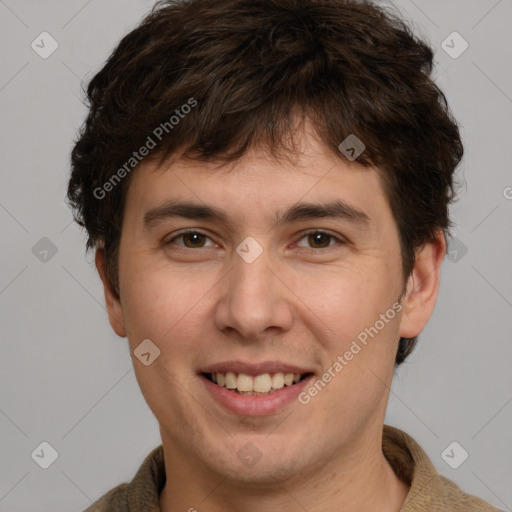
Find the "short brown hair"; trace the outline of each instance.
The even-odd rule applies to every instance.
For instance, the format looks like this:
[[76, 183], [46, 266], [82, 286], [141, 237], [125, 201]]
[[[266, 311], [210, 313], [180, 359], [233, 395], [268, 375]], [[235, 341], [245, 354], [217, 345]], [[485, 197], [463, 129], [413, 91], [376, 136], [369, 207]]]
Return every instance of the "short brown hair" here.
[[[77, 223], [88, 231], [87, 250], [102, 245], [106, 253], [108, 278], [115, 292], [119, 294], [118, 253], [126, 193], [130, 182], [130, 168], [135, 166], [134, 151], [146, 145], [158, 126], [162, 137], [152, 137], [155, 148], [150, 155], [164, 159], [182, 147], [184, 156], [202, 161], [217, 159], [228, 161], [242, 157], [248, 149], [262, 144], [273, 155], [286, 148], [296, 115], [311, 122], [322, 141], [341, 158], [346, 158], [337, 147], [351, 133], [363, 141], [366, 150], [356, 159], [361, 165], [377, 167], [398, 228], [401, 247], [404, 279], [408, 277], [414, 265], [416, 249], [432, 239], [441, 228], [446, 235], [451, 224], [447, 209], [454, 196], [453, 173], [464, 153], [457, 125], [450, 113], [444, 94], [431, 79], [433, 52], [429, 45], [415, 36], [398, 15], [371, 4], [352, 0], [181, 0], [158, 2], [144, 20], [121, 40], [102, 69], [91, 80], [87, 89], [89, 112], [72, 151], [71, 172], [67, 196]], [[416, 338], [401, 338], [395, 364], [401, 364], [416, 344]], [[174, 122], [183, 107], [193, 100], [196, 104]]]

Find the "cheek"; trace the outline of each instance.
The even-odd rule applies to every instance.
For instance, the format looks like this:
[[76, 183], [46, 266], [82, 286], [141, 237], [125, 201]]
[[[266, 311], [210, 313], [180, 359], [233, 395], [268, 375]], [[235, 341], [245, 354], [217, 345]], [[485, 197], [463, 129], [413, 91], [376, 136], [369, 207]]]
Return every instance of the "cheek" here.
[[[360, 333], [364, 333], [378, 322], [377, 327], [380, 337], [394, 338], [394, 332], [398, 330], [395, 311], [392, 307], [399, 294], [391, 273], [382, 268], [374, 268], [378, 262], [374, 262], [374, 267], [366, 266], [338, 269], [331, 273], [319, 273], [305, 277], [304, 274], [295, 280], [297, 293], [302, 300], [302, 318], [308, 322], [311, 329], [316, 332], [319, 339], [329, 340], [330, 351], [335, 350], [336, 354], [343, 353]], [[380, 320], [384, 313], [385, 321]]]
[[163, 349], [167, 349], [178, 332], [180, 337], [180, 344], [187, 345], [187, 337], [192, 337], [194, 332], [193, 325], [202, 325], [198, 318], [207, 301], [207, 294], [210, 287], [208, 281], [203, 279], [199, 280], [193, 273], [188, 270], [186, 275], [175, 270], [160, 268], [150, 269], [148, 264], [143, 272], [134, 270], [130, 273], [130, 268], [126, 269], [130, 276], [126, 281], [123, 297], [123, 310], [128, 336], [130, 343], [136, 343], [140, 339], [150, 338]]
[[[124, 288], [123, 312], [137, 380], [148, 404], [156, 416], [161, 418], [167, 413], [160, 409], [164, 399], [167, 407], [172, 402], [173, 411], [181, 418], [187, 415], [180, 408], [188, 402], [187, 395], [183, 390], [188, 387], [189, 379], [196, 378], [191, 371], [198, 348], [198, 343], [204, 338], [203, 333], [207, 308], [211, 306], [208, 296], [208, 291], [212, 286], [208, 280], [200, 280], [188, 270], [187, 275], [161, 267], [150, 268], [149, 264], [125, 268], [130, 276]], [[134, 351], [144, 339], [149, 339], [161, 350], [158, 357], [150, 366], [145, 366], [135, 359]], [[169, 390], [173, 390], [173, 399], [168, 402]], [[135, 269], [144, 268], [144, 273]]]

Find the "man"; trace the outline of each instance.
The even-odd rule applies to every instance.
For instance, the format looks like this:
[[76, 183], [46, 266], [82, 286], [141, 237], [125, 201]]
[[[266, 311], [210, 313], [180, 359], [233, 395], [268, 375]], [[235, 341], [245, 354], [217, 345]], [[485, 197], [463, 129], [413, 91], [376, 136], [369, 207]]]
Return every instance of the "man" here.
[[150, 453], [131, 483], [118, 486], [86, 510], [147, 511], [321, 510], [368, 511], [497, 510], [438, 475], [425, 453], [408, 434], [383, 424], [394, 369], [408, 356], [434, 309], [449, 225], [448, 205], [453, 196], [453, 174], [463, 152], [458, 130], [441, 92], [429, 77], [433, 52], [396, 17], [370, 4], [335, 0], [190, 0], [160, 3], [118, 46], [87, 89], [91, 110], [73, 150], [68, 196], [77, 221], [88, 231], [87, 248], [94, 248], [112, 329], [129, 342], [136, 376], [146, 401], [159, 422], [163, 445]]

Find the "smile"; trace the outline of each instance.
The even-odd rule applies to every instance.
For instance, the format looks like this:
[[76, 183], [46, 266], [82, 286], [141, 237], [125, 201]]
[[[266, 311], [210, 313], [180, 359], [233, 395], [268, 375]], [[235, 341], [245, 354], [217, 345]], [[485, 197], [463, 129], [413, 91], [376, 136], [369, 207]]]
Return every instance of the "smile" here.
[[237, 415], [250, 416], [268, 416], [279, 412], [297, 402], [297, 397], [314, 377], [314, 372], [306, 367], [291, 365], [282, 361], [271, 361], [256, 363], [251, 363], [239, 361], [231, 361], [215, 364], [201, 368], [198, 373], [209, 395], [218, 406]]
[[311, 374], [307, 373], [302, 374], [287, 372], [263, 373], [258, 375], [252, 376], [245, 373], [237, 373], [229, 372], [221, 372], [205, 373], [204, 375], [207, 379], [221, 387], [224, 387], [236, 393], [250, 396], [267, 395], [274, 393], [286, 386], [292, 386]]

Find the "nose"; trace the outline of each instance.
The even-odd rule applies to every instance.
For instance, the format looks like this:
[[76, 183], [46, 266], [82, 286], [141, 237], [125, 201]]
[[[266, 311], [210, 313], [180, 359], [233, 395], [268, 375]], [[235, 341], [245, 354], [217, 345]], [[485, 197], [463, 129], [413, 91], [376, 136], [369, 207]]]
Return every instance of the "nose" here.
[[221, 283], [221, 294], [216, 306], [215, 319], [217, 328], [225, 332], [236, 331], [242, 338], [252, 341], [291, 329], [293, 317], [292, 308], [289, 299], [291, 293], [275, 271], [269, 266], [270, 262], [264, 251], [255, 261], [249, 263], [240, 257], [236, 256], [232, 270]]

